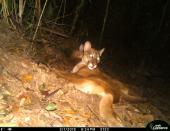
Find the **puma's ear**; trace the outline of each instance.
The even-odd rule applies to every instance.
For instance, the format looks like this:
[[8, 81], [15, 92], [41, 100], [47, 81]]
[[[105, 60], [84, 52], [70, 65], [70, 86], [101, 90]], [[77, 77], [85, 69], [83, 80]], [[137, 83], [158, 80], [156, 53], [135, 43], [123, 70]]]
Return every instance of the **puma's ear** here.
[[82, 52], [83, 52], [84, 45], [82, 43], [79, 48], [79, 51]]
[[102, 55], [105, 49], [105, 48], [104, 48], [99, 51], [100, 57]]
[[91, 42], [90, 41], [86, 41], [84, 45], [84, 51], [87, 51], [91, 49]]

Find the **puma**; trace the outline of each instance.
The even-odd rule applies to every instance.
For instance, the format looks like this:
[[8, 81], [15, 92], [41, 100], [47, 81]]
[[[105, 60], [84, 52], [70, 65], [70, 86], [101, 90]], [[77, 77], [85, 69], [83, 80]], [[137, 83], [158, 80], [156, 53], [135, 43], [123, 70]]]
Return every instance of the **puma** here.
[[99, 105], [99, 112], [101, 117], [103, 118], [111, 121], [113, 125], [118, 126], [123, 126], [121, 122], [114, 112], [112, 108], [113, 103], [119, 102], [120, 98], [131, 101], [132, 102], [143, 102], [147, 100], [140, 98], [142, 97], [133, 96], [129, 95], [129, 91], [127, 87], [124, 84], [117, 80], [113, 79], [109, 76], [101, 71], [97, 68], [97, 64], [100, 62], [100, 58], [104, 50], [105, 49], [103, 49], [99, 51], [96, 50], [91, 48], [91, 44], [90, 42], [86, 42], [83, 47], [82, 45], [81, 45], [83, 49], [80, 50], [82, 54], [82, 60], [73, 68], [72, 73], [67, 74], [63, 75], [63, 76], [71, 82], [72, 82], [76, 89], [88, 94], [92, 94], [99, 95], [101, 98]]

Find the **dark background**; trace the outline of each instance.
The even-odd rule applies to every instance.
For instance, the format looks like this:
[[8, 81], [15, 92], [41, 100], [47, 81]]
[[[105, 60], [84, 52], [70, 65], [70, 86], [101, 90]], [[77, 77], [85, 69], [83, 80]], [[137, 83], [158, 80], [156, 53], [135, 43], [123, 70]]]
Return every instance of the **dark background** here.
[[[110, 0], [108, 8], [108, 16], [106, 20], [104, 31], [102, 36], [102, 28], [106, 14], [107, 4], [109, 0], [48, 0], [46, 7], [43, 13], [40, 26], [37, 35], [41, 34], [41, 27], [44, 26], [55, 31], [60, 32], [62, 28], [69, 36], [76, 39], [79, 44], [87, 40], [91, 41], [94, 48], [98, 49], [102, 48], [106, 49], [102, 57], [101, 67], [112, 76], [116, 75], [118, 77], [127, 81], [132, 81], [137, 80], [141, 77], [148, 80], [153, 79], [161, 79], [168, 82], [170, 78], [170, 57], [169, 53], [170, 31], [170, 4], [169, 0]], [[8, 7], [10, 14], [10, 18], [18, 23], [23, 31], [33, 37], [41, 13], [40, 11], [38, 16], [36, 13], [38, 9], [34, 0], [30, 0], [26, 2], [23, 14], [22, 20], [16, 20], [19, 16], [14, 12], [18, 11], [18, 6], [17, 5], [14, 11], [11, 5], [13, 5], [14, 1], [9, 2]], [[42, 10], [46, 0], [36, 0], [40, 2], [40, 9]], [[49, 40], [53, 39], [49, 33], [47, 33]], [[15, 5], [19, 4], [19, 0], [15, 0]], [[55, 39], [56, 47], [59, 40]]]
[[[77, 32], [83, 31], [85, 27], [88, 32], [88, 36], [86, 35], [78, 36], [80, 37], [79, 41], [91, 40], [96, 48], [100, 48], [105, 47], [106, 49], [104, 56], [104, 63], [110, 62], [111, 67], [112, 71], [116, 72], [116, 71], [120, 70], [120, 72], [126, 72], [126, 76], [128, 73], [141, 72], [137, 75], [145, 76], [149, 78], [161, 78], [165, 80], [169, 80], [170, 74], [170, 58], [169, 51], [170, 33], [169, 29], [170, 17], [170, 4], [168, 0], [146, 0], [148, 1], [140, 0], [112, 0], [110, 1], [108, 17], [107, 19], [103, 37], [101, 44], [99, 44], [99, 40], [105, 12], [107, 1], [91, 0], [92, 1], [87, 1], [83, 11], [82, 11], [80, 16], [80, 20], [76, 28]], [[126, 77], [130, 77], [130, 75]]]

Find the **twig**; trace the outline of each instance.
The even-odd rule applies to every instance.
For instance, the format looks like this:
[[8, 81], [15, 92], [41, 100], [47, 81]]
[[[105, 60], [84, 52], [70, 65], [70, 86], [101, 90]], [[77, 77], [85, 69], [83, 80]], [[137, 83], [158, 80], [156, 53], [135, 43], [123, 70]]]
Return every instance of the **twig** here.
[[57, 23], [58, 18], [63, 4], [63, 0], [62, 0], [60, 6], [57, 16], [55, 20], [55, 23]]
[[57, 24], [57, 25], [59, 24], [55, 22], [55, 20], [64, 19], [66, 17], [68, 17], [74, 14], [71, 13], [60, 17], [58, 17], [56, 18], [45, 22], [46, 24], [51, 23]]
[[[33, 42], [35, 38], [37, 33], [38, 29], [39, 28], [42, 17], [43, 14], [48, 0], [46, 0], [44, 5], [43, 8], [43, 9], [40, 16], [36, 29], [34, 33], [34, 35], [32, 40]], [[32, 44], [33, 44], [33, 43], [32, 42]]]
[[78, 5], [76, 9], [76, 13], [73, 21], [71, 29], [70, 34], [73, 34], [75, 30], [77, 22], [80, 16], [81, 11], [83, 8], [85, 4], [86, 0], [81, 0], [79, 5]]
[[69, 36], [65, 34], [55, 31], [54, 30], [43, 27], [40, 28], [42, 29], [49, 32], [57, 35], [62, 37], [69, 38]]
[[23, 0], [19, 0], [19, 23], [21, 26], [22, 22], [22, 17], [24, 8], [23, 7], [24, 3], [23, 5], [24, 1]]
[[1, 1], [2, 3], [1, 2], [2, 6], [1, 11], [2, 11], [3, 15], [4, 18], [7, 23], [11, 26], [12, 26], [12, 28], [16, 29], [16, 27], [13, 23], [10, 17], [9, 18], [10, 15], [8, 9], [7, 1], [5, 0]]
[[161, 29], [165, 16], [168, 5], [168, 1], [170, 0], [167, 0], [165, 4], [163, 9], [161, 18], [158, 30], [159, 33], [161, 30]]
[[66, 4], [66, 0], [64, 0], [64, 9], [63, 14], [62, 25], [64, 22], [65, 12]]
[[44, 97], [47, 98], [53, 95], [61, 89], [62, 88], [58, 88], [49, 94]]
[[105, 15], [103, 22], [103, 24], [101, 32], [99, 42], [100, 47], [101, 46], [102, 38], [103, 40], [103, 35], [105, 28], [108, 15], [109, 8], [110, 2], [110, 0], [107, 0], [107, 3]]
[[17, 22], [19, 21], [18, 18], [16, 5], [16, 0], [14, 0], [13, 6], [15, 7], [13, 7], [14, 9], [15, 18]]
[[4, 70], [8, 73], [7, 74], [13, 77], [17, 80], [21, 82], [22, 82], [22, 80], [16, 76], [16, 75], [11, 73], [6, 69]]
[[87, 106], [92, 113], [97, 119], [102, 125], [102, 122], [96, 113], [91, 109], [89, 105], [87, 105]]
[[41, 11], [41, 0], [36, 0], [35, 3], [35, 11], [34, 9], [35, 13], [35, 15], [38, 19], [39, 18]]

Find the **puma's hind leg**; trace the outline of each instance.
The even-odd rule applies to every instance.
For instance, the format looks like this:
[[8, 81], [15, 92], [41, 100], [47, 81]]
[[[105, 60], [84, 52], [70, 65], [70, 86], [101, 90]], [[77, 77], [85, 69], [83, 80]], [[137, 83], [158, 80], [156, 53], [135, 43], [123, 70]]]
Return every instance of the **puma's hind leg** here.
[[111, 126], [123, 126], [121, 122], [121, 121], [114, 112], [112, 107], [113, 103], [114, 96], [111, 94], [106, 94], [103, 96], [102, 97], [99, 104], [99, 112], [101, 117], [108, 121], [108, 124]]

